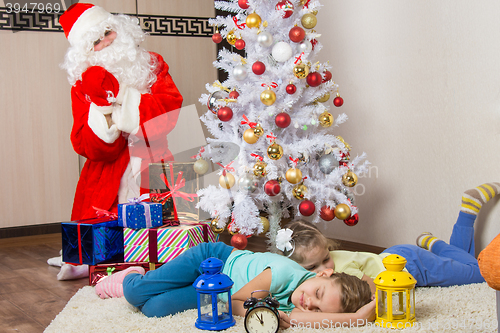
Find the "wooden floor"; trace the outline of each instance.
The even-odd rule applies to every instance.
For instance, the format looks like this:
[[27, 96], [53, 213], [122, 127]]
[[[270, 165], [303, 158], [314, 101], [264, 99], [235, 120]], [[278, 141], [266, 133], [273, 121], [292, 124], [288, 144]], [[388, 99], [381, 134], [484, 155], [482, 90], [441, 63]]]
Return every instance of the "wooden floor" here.
[[[61, 248], [61, 233], [0, 239], [0, 333], [38, 333], [43, 331], [63, 308], [72, 296], [82, 287], [89, 284], [87, 278], [69, 281], [58, 281], [56, 277], [59, 271], [59, 267], [52, 267], [47, 264], [47, 259], [58, 255]], [[379, 252], [383, 249], [361, 244], [346, 242], [341, 242], [341, 249], [358, 251]], [[261, 237], [251, 237], [247, 249], [256, 252], [266, 251], [265, 239]], [[222, 235], [221, 240], [227, 243], [230, 237]]]

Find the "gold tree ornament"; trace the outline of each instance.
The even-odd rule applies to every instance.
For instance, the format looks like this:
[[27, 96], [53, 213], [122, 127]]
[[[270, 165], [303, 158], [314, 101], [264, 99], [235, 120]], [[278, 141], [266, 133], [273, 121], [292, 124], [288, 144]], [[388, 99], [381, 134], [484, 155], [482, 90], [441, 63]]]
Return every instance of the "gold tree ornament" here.
[[236, 41], [239, 38], [235, 35], [235, 31], [233, 30], [232, 30], [227, 34], [226, 38], [227, 42], [231, 45], [234, 45]]
[[307, 187], [301, 183], [297, 185], [293, 188], [292, 193], [295, 198], [299, 200], [303, 200], [307, 191]]
[[344, 140], [341, 136], [337, 136], [336, 138], [343, 143], [346, 149], [350, 151], [351, 150], [351, 146], [346, 142]]
[[246, 26], [250, 28], [252, 28], [259, 27], [261, 23], [261, 18], [258, 14], [254, 13], [250, 14], [249, 14], [246, 19]]
[[223, 232], [224, 231], [224, 227], [219, 228], [218, 225], [218, 218], [216, 218], [211, 221], [210, 226], [211, 229], [214, 233], [219, 234]]
[[348, 205], [344, 204], [338, 204], [335, 208], [335, 209], [334, 213], [337, 218], [341, 220], [344, 220], [350, 217], [351, 213], [350, 207]]
[[255, 135], [254, 130], [255, 129], [249, 128], [248, 129], [244, 131], [243, 137], [244, 141], [250, 144], [252, 144], [256, 143], [259, 138], [259, 137]]
[[273, 142], [267, 149], [267, 156], [273, 160], [279, 160], [283, 155], [283, 149], [280, 145], [275, 142]]
[[257, 162], [256, 162], [253, 168], [254, 175], [257, 177], [263, 177], [267, 174], [266, 169], [267, 164], [265, 162], [259, 161]]
[[269, 86], [268, 89], [267, 89], [261, 93], [260, 98], [261, 102], [267, 106], [270, 106], [274, 104], [276, 100], [276, 95], [274, 91], [273, 92]]
[[322, 127], [328, 127], [332, 126], [334, 119], [331, 113], [330, 113], [326, 111], [322, 113], [321, 113], [318, 119]]
[[208, 170], [209, 169], [209, 165], [207, 161], [203, 159], [199, 159], [193, 164], [193, 168], [196, 173], [200, 175], [201, 175], [205, 174]]
[[306, 13], [308, 14], [303, 15], [301, 19], [301, 23], [304, 28], [308, 29], [312, 29], [316, 26], [317, 22], [317, 20], [316, 16], [310, 13]]
[[294, 67], [293, 71], [295, 76], [300, 79], [305, 79], [309, 73], [309, 66], [302, 62], [301, 62], [294, 66]]
[[219, 178], [219, 182], [220, 186], [224, 188], [229, 189], [235, 184], [235, 177], [230, 173], [225, 173], [225, 176], [223, 173]]
[[328, 101], [330, 97], [330, 93], [328, 91], [326, 94], [318, 98], [316, 101], [317, 102], [323, 103]]
[[257, 124], [253, 129], [254, 135], [258, 137], [261, 137], [264, 133], [264, 131], [261, 125], [259, 124]]
[[356, 174], [350, 170], [348, 170], [342, 177], [342, 181], [344, 185], [349, 187], [353, 187], [357, 184], [358, 180], [358, 178]]
[[263, 231], [259, 234], [264, 234], [268, 232], [269, 230], [270, 224], [269, 220], [265, 217], [260, 217], [260, 222], [263, 226]]
[[302, 179], [302, 173], [300, 170], [300, 169], [295, 168], [291, 168], [289, 169], [288, 169], [285, 176], [288, 182], [292, 183], [290, 184], [295, 184], [299, 183]]

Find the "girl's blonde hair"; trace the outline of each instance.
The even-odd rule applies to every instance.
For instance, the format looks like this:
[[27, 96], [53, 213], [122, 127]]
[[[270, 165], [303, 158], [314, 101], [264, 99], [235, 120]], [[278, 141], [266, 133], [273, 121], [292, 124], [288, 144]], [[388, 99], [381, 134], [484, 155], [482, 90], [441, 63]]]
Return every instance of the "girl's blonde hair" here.
[[303, 252], [318, 246], [327, 248], [329, 251], [334, 250], [339, 248], [339, 244], [335, 241], [327, 238], [321, 233], [317, 227], [310, 223], [302, 220], [298, 220], [289, 223], [284, 227], [293, 231], [291, 238], [292, 238], [293, 250], [281, 252], [286, 256], [287, 256], [301, 265], [304, 259]]

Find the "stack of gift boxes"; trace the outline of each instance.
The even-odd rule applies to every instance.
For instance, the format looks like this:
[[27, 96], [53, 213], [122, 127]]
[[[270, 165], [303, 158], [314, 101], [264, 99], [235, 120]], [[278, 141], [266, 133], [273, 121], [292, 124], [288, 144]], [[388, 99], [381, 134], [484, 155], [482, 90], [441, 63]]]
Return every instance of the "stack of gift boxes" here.
[[149, 166], [151, 193], [129, 201], [129, 203], [118, 205], [118, 215], [97, 209], [97, 213], [102, 216], [91, 219], [62, 223], [63, 262], [89, 265], [89, 284], [94, 285], [105, 276], [132, 266], [142, 266], [147, 270], [154, 269], [178, 256], [187, 249], [203, 242], [218, 242], [218, 235], [211, 230], [209, 221], [199, 221], [196, 192], [201, 186], [199, 176], [194, 172], [193, 163], [156, 163]]

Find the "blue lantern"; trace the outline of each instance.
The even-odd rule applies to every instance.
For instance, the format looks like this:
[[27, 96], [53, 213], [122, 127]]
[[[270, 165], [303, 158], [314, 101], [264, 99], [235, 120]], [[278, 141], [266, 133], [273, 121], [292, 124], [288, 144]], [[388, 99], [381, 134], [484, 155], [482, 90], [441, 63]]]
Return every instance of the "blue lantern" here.
[[234, 283], [227, 275], [222, 273], [223, 262], [216, 258], [208, 258], [201, 263], [200, 270], [202, 273], [196, 280], [193, 285], [197, 292], [198, 306], [198, 317], [195, 323], [196, 327], [203, 330], [224, 330], [236, 324], [232, 314], [231, 297], [231, 289]]

